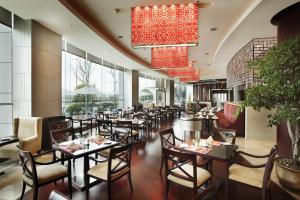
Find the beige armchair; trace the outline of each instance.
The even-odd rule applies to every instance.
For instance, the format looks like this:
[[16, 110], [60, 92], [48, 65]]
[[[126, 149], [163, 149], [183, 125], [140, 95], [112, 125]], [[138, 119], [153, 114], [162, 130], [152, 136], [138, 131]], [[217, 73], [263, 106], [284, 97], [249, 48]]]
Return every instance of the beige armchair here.
[[19, 144], [20, 148], [26, 151], [28, 151], [34, 154], [39, 153], [37, 152], [41, 150], [42, 138], [42, 118], [38, 117], [22, 117], [18, 118], [15, 118], [14, 120], [13, 135], [19, 139]]

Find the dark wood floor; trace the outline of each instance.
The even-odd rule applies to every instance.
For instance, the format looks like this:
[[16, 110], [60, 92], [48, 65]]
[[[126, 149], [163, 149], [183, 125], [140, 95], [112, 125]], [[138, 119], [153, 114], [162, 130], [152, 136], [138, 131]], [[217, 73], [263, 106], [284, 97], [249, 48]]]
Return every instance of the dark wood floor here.
[[[176, 120], [168, 120], [168, 121], [161, 123], [158, 129], [153, 130], [152, 135], [154, 136], [146, 142], [134, 145], [132, 153], [132, 171], [133, 191], [131, 194], [128, 183], [127, 176], [113, 183], [112, 188], [112, 199], [120, 199], [124, 200], [128, 199], [137, 200], [158, 200], [163, 199], [165, 189], [164, 172], [160, 175], [159, 171], [161, 159], [161, 154], [160, 141], [158, 131], [171, 127], [175, 127], [175, 133], [181, 133], [182, 131]], [[87, 199], [94, 200], [107, 200], [107, 187], [106, 183], [100, 183], [90, 189], [89, 197], [86, 196], [85, 192], [80, 192], [73, 188], [73, 199], [78, 200], [83, 200]], [[231, 199], [260, 199], [257, 191], [249, 189], [245, 190], [240, 188], [235, 185], [231, 185]], [[55, 189], [65, 194], [68, 194], [67, 185], [67, 181], [63, 182], [58, 182], [57, 185], [51, 184], [40, 188], [39, 193], [39, 199], [46, 200], [50, 196], [51, 191]], [[192, 191], [188, 189], [177, 186], [172, 183], [169, 192], [169, 200], [173, 200], [192, 199]], [[26, 193], [24, 199], [27, 200], [32, 200], [32, 190]], [[83, 161], [79, 159], [75, 161], [77, 166], [81, 166]], [[81, 169], [76, 169], [75, 174], [82, 174]], [[222, 198], [223, 192], [221, 187], [220, 195]], [[274, 199], [282, 199], [280, 197]]]

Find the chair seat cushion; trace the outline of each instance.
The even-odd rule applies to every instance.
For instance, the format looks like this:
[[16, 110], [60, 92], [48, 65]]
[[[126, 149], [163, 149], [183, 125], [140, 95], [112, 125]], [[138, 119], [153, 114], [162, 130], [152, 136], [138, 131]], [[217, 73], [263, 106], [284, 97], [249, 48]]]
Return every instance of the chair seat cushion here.
[[105, 149], [101, 151], [98, 152], [99, 155], [103, 157], [109, 157], [110, 153], [110, 149], [111, 151], [110, 147], [109, 149]]
[[[37, 165], [36, 167], [38, 179], [38, 183], [41, 184], [45, 183], [49, 181], [54, 180], [60, 177], [63, 177], [68, 175], [68, 171], [67, 167], [61, 164], [54, 163], [56, 164], [44, 165]], [[30, 184], [32, 184], [32, 180], [27, 177], [24, 174], [23, 177], [24, 181]]]
[[[100, 163], [96, 165], [91, 168], [90, 169], [87, 173], [92, 176], [104, 180], [108, 180], [107, 174], [108, 172], [108, 162], [103, 162], [105, 163]], [[114, 180], [122, 176], [130, 171], [131, 170], [127, 167], [118, 172], [111, 175], [111, 180]], [[119, 160], [117, 159], [112, 159], [111, 168], [113, 169], [119, 162]], [[119, 168], [125, 165], [127, 163], [122, 162], [117, 168]]]
[[[206, 170], [199, 167], [197, 167], [197, 187], [201, 186], [204, 183], [211, 177], [210, 173]], [[193, 182], [192, 182], [185, 180], [179, 178], [170, 174], [169, 174], [167, 178], [171, 181], [184, 186], [191, 188], [193, 188]], [[189, 164], [184, 164], [186, 165], [181, 166], [186, 172], [192, 176], [193, 176], [193, 166]], [[172, 170], [172, 171], [185, 177], [187, 177], [180, 169], [176, 168]]]
[[264, 172], [264, 168], [250, 168], [235, 164], [233, 164], [229, 169], [229, 179], [239, 182], [249, 185], [256, 186], [254, 187], [262, 188], [263, 178]]

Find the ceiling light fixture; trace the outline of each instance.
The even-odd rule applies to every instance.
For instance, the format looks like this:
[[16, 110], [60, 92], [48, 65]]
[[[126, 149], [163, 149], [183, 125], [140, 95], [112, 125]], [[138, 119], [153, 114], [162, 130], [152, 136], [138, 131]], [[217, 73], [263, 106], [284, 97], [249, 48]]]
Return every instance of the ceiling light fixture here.
[[150, 47], [173, 46], [196, 46], [198, 43], [198, 6], [195, 4], [180, 4], [178, 5], [164, 6], [142, 7], [136, 7], [131, 9], [131, 43], [133, 48]]
[[171, 68], [184, 67], [188, 66], [188, 47], [162, 47], [160, 48], [152, 48], [151, 51], [151, 63], [153, 68], [163, 68], [161, 67]]

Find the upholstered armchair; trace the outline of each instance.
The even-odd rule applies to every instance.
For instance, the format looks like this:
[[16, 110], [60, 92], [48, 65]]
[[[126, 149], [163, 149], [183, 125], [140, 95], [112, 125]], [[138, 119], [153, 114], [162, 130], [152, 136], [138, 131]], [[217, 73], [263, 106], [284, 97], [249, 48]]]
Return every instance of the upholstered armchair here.
[[18, 118], [15, 118], [14, 120], [13, 135], [19, 139], [19, 144], [20, 148], [26, 151], [28, 151], [34, 154], [38, 153], [41, 149], [42, 139], [42, 118], [38, 117], [22, 117]]

